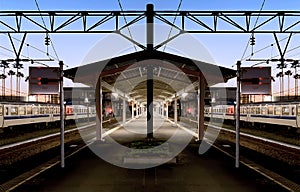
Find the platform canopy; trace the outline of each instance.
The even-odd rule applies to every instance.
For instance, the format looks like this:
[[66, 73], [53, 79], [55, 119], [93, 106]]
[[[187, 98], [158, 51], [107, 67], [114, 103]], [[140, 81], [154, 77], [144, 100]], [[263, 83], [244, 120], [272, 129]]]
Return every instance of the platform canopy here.
[[204, 78], [207, 86], [211, 86], [218, 83], [223, 83], [236, 76], [236, 71], [231, 69], [188, 58], [172, 54], [159, 51], [141, 51], [112, 58], [69, 69], [64, 71], [64, 76], [70, 79], [75, 83], [82, 83], [91, 87], [96, 87], [97, 82], [99, 77], [101, 77], [103, 91], [112, 92], [118, 90], [119, 93], [125, 94], [129, 97], [141, 102], [146, 101], [147, 87], [147, 66], [151, 65], [153, 68], [153, 90], [154, 100], [163, 100], [187, 88], [196, 90], [199, 84], [199, 79]]

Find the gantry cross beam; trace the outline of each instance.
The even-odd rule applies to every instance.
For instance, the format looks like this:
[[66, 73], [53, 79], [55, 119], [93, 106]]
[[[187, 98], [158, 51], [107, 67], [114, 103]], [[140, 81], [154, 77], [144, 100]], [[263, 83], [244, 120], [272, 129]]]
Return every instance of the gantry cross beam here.
[[[162, 22], [173, 27], [183, 33], [187, 32], [190, 33], [300, 33], [300, 11], [154, 11], [154, 23]], [[146, 18], [147, 11], [43, 11], [39, 12], [35, 11], [0, 11], [0, 33], [107, 33], [118, 32], [125, 28], [134, 24]], [[172, 21], [176, 15], [179, 19], [174, 25]], [[127, 24], [123, 22], [124, 15], [129, 22]], [[260, 18], [255, 26], [257, 17]], [[43, 25], [42, 16], [46, 26]]]

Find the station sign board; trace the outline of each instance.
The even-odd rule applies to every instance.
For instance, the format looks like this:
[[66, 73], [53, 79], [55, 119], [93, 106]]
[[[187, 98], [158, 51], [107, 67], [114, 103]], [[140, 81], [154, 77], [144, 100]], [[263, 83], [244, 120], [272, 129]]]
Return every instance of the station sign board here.
[[241, 92], [242, 94], [255, 95], [271, 95], [271, 67], [242, 67], [241, 70]]
[[59, 92], [59, 67], [29, 67], [29, 95], [36, 95], [38, 94], [43, 95], [58, 94]]

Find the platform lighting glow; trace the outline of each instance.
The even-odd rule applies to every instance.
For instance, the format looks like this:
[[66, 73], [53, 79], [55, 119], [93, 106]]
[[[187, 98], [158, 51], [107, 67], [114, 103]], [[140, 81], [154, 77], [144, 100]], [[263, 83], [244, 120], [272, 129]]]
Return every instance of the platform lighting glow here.
[[184, 98], [189, 94], [185, 92], [184, 92], [182, 95], [183, 99]]
[[116, 98], [118, 98], [118, 93], [113, 92], [112, 95]]

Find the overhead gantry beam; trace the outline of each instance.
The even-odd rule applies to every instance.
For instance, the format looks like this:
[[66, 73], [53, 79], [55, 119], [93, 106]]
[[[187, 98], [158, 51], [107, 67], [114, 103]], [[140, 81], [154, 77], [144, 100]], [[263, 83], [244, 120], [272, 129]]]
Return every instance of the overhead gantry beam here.
[[[181, 33], [266, 33], [299, 33], [300, 21], [300, 11], [154, 11], [154, 23], [164, 23], [177, 29]], [[146, 18], [147, 11], [39, 11], [0, 11], [0, 33], [110, 33], [114, 32], [118, 33], [122, 30]], [[173, 23], [172, 21], [175, 16], [181, 18], [180, 22]], [[129, 21], [127, 24], [120, 20], [120, 17], [126, 17]], [[260, 17], [259, 22], [255, 25], [257, 17]], [[41, 21], [41, 16], [45, 22], [45, 27]], [[107, 25], [112, 26], [107, 30]], [[145, 48], [147, 46], [139, 46]]]

